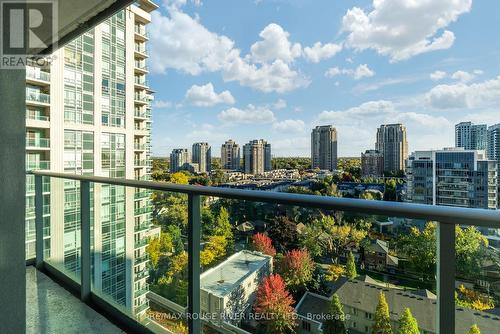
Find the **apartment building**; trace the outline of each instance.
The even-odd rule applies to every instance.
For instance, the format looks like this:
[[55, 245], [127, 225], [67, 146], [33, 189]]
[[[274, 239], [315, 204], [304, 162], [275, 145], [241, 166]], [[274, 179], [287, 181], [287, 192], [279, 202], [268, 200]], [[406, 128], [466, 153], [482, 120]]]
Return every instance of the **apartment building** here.
[[[148, 72], [146, 64], [148, 35], [146, 29], [151, 20], [151, 12], [159, 7], [148, 0], [141, 0], [112, 16], [55, 52], [50, 67], [28, 66], [26, 72], [26, 170], [46, 169], [51, 171], [118, 178], [149, 179], [151, 170], [151, 108], [152, 92], [146, 79]], [[137, 189], [108, 185], [92, 184], [92, 246], [96, 252], [93, 258], [93, 282], [95, 289], [124, 307], [132, 314], [143, 318], [148, 307], [146, 296], [148, 271], [146, 267], [148, 260], [145, 249], [148, 243], [148, 232], [151, 226], [150, 192]], [[52, 179], [43, 183], [45, 259], [71, 276], [77, 278], [80, 271], [80, 231], [79, 182]], [[26, 255], [32, 259], [35, 251], [34, 176], [27, 176]]]
[[487, 150], [487, 125], [485, 124], [476, 125], [471, 122], [462, 122], [455, 125], [455, 147], [462, 148], [469, 150]]
[[496, 161], [498, 166], [500, 166], [500, 123], [490, 126], [488, 129], [488, 150], [487, 148], [488, 159]]
[[323, 126], [318, 126], [312, 130], [311, 137], [311, 152], [312, 168], [318, 168], [322, 170], [327, 170], [332, 171], [337, 169], [337, 133], [336, 128], [330, 125]]
[[376, 150], [367, 150], [361, 154], [361, 173], [363, 177], [379, 177], [383, 176], [384, 168], [384, 161], [383, 154]]
[[384, 171], [395, 173], [397, 173], [404, 170], [405, 165], [405, 161], [408, 157], [408, 150], [407, 131], [405, 126], [401, 124], [389, 124], [385, 125], [381, 125], [377, 130], [376, 141], [376, 150], [382, 153], [384, 161]]
[[194, 143], [192, 146], [192, 163], [198, 164], [200, 174], [201, 173], [209, 173], [211, 170], [211, 148], [209, 144], [205, 142], [198, 143]]
[[186, 149], [173, 149], [170, 155], [170, 172], [173, 173], [177, 172], [181, 170], [187, 165], [191, 162], [191, 161], [188, 150]]
[[437, 151], [418, 151], [412, 154], [407, 162], [407, 174], [408, 178], [407, 201], [423, 204], [440, 205], [472, 208], [497, 209], [497, 179], [498, 175], [495, 161], [488, 160], [484, 151], [472, 150], [466, 150], [462, 148], [454, 148]]
[[221, 147], [221, 164], [223, 169], [232, 170], [240, 170], [240, 149], [239, 145], [230, 139], [224, 143]]
[[244, 172], [247, 174], [262, 175], [265, 171], [269, 171], [272, 169], [272, 165], [271, 144], [262, 139], [257, 140], [253, 140], [243, 146]]

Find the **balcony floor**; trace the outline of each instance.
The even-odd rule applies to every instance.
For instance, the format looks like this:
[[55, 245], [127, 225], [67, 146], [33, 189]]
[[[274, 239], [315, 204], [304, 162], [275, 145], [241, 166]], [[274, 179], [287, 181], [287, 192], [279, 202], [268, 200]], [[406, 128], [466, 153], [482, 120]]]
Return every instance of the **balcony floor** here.
[[38, 271], [32, 266], [26, 267], [27, 309], [26, 322], [27, 333], [31, 334], [68, 333], [97, 333], [101, 334], [114, 333], [125, 333], [111, 323], [104, 317], [82, 302], [77, 298], [42, 273]]

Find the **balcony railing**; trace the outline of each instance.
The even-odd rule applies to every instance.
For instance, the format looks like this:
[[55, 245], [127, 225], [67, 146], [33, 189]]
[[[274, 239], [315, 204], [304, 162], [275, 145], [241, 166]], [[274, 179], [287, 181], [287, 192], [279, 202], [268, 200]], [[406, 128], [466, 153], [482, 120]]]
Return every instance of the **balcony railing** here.
[[37, 80], [43, 81], [50, 82], [50, 73], [43, 71], [36, 71], [34, 67], [27, 66], [26, 69], [26, 76], [27, 78], [31, 78]]
[[50, 139], [46, 138], [26, 138], [26, 146], [29, 147], [45, 148], [49, 148], [50, 146]]
[[26, 101], [38, 102], [48, 104], [50, 103], [50, 96], [51, 95], [40, 92], [38, 92], [30, 90], [26, 90]]
[[45, 121], [49, 121], [51, 117], [43, 115], [37, 112], [32, 111], [28, 110], [27, 110], [26, 114], [26, 118], [29, 119], [34, 120]]
[[[34, 171], [36, 190], [35, 201], [36, 223], [36, 262], [38, 267], [45, 264], [43, 234], [43, 207], [42, 176], [70, 180], [80, 181], [81, 266], [79, 287], [83, 301], [95, 295], [91, 288], [92, 271], [91, 266], [91, 183], [105, 184], [182, 194], [187, 197], [188, 222], [187, 226], [188, 274], [187, 315], [201, 315], [200, 289], [201, 213], [202, 196], [245, 201], [269, 203], [291, 206], [365, 214], [418, 219], [437, 222], [437, 230], [436, 283], [437, 287], [436, 314], [436, 332], [442, 334], [455, 333], [455, 318], [461, 315], [456, 315], [455, 300], [456, 256], [455, 249], [455, 225], [468, 225], [481, 227], [500, 228], [500, 211], [472, 209], [355, 199], [273, 192], [162, 183], [125, 179], [120, 179], [49, 172]], [[190, 333], [201, 333], [203, 320], [198, 316], [186, 317]], [[145, 245], [148, 239], [143, 239], [135, 245]], [[134, 311], [144, 311], [147, 307], [141, 306]], [[142, 261], [142, 256], [134, 261]]]
[[50, 168], [50, 161], [26, 161], [26, 170], [49, 170]]

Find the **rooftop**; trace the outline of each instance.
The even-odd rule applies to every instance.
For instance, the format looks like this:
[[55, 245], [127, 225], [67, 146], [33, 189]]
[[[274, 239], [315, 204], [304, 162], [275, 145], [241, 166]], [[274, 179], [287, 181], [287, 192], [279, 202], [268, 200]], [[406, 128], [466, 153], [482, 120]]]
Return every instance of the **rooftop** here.
[[234, 254], [225, 261], [203, 273], [200, 278], [201, 282], [201, 289], [218, 296], [222, 297], [228, 294], [243, 280], [254, 272], [258, 270], [271, 261], [272, 257], [258, 252], [253, 252], [244, 250]]

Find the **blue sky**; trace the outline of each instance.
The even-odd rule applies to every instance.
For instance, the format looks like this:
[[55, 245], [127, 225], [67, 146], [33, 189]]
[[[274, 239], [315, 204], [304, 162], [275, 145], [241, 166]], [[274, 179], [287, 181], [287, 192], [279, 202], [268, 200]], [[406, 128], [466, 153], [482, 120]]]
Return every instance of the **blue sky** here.
[[408, 129], [410, 151], [453, 146], [454, 124], [463, 120], [489, 124], [500, 123], [500, 31], [494, 27], [500, 20], [500, 3], [490, 1], [454, 0], [372, 0], [342, 1], [320, 0], [212, 0], [166, 0], [153, 15], [150, 30], [150, 84], [156, 92], [153, 107], [153, 155], [167, 156], [173, 148], [190, 148], [194, 141], [208, 141], [212, 146], [213, 156], [220, 156], [220, 144], [231, 138], [242, 144], [252, 139], [262, 138], [271, 142], [274, 156], [308, 156], [310, 151], [310, 131], [315, 125], [332, 124], [338, 129], [339, 156], [359, 156], [360, 152], [374, 147], [376, 127], [384, 123], [402, 122]]

